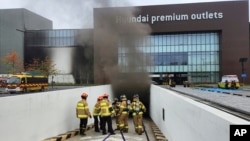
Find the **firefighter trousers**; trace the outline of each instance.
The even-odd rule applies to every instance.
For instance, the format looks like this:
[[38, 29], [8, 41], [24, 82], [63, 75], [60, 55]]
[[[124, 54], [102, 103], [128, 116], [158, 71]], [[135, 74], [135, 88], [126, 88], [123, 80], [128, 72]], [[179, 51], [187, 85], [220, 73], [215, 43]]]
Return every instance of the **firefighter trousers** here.
[[98, 116], [93, 116], [94, 118], [94, 128], [95, 132], [100, 132], [99, 125], [99, 121]]
[[119, 117], [119, 126], [120, 130], [123, 130], [124, 132], [128, 132], [128, 113], [126, 112], [122, 112], [122, 113]]
[[81, 118], [80, 121], [80, 135], [85, 135], [86, 128], [87, 126], [88, 118]]
[[142, 134], [142, 130], [143, 126], [142, 124], [143, 116], [142, 114], [133, 114], [133, 121], [136, 133], [141, 134]]

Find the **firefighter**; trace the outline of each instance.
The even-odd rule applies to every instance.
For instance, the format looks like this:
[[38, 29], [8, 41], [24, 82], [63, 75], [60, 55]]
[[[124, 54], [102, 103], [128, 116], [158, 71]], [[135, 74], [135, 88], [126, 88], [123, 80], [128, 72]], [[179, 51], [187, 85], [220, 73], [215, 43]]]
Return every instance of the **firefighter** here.
[[119, 118], [119, 126], [120, 130], [126, 133], [128, 132], [128, 121], [129, 109], [128, 107], [126, 95], [121, 95], [121, 102], [118, 114]]
[[114, 102], [112, 103], [114, 111], [115, 111], [115, 119], [117, 128], [114, 130], [119, 130], [119, 118], [118, 113], [120, 109], [120, 103], [122, 102], [119, 102], [118, 98], [114, 98]]
[[102, 133], [103, 135], [107, 134], [106, 129], [106, 122], [108, 127], [108, 133], [109, 131], [110, 135], [115, 135], [114, 131], [112, 127], [112, 119], [111, 117], [113, 113], [114, 115], [114, 109], [113, 111], [112, 105], [108, 100], [108, 94], [104, 93], [106, 94], [103, 94], [103, 98], [100, 103], [100, 113], [102, 120], [101, 127], [102, 125]]
[[91, 113], [90, 114], [89, 109], [87, 101], [88, 94], [86, 93], [82, 93], [81, 98], [83, 99], [79, 101], [78, 102], [76, 108], [76, 115], [78, 119], [79, 117], [80, 121], [80, 135], [86, 135], [85, 133], [88, 120], [88, 116], [90, 118], [92, 118]]
[[95, 105], [93, 110], [94, 124], [94, 128], [95, 132], [100, 132], [99, 125], [99, 119], [98, 119], [100, 112], [100, 108], [99, 110], [100, 101], [104, 98], [102, 96], [98, 96], [97, 101]]
[[133, 96], [133, 100], [130, 106], [130, 111], [132, 112], [133, 120], [134, 125], [136, 133], [138, 133], [140, 136], [142, 133], [143, 124], [142, 126], [143, 119], [143, 113], [147, 112], [146, 111], [146, 108], [143, 103], [139, 100], [139, 96], [140, 95], [136, 94]]

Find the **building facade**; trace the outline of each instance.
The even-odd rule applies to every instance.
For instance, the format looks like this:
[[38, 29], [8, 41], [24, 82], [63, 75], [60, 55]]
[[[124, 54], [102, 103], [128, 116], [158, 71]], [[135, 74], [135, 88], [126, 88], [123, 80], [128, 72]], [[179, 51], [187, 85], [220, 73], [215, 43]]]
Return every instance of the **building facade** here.
[[[217, 83], [220, 79], [222, 75], [231, 74], [237, 74], [241, 82], [250, 83], [250, 77], [248, 77], [250, 69], [249, 28], [249, 13], [248, 0], [240, 1], [217, 2], [184, 4], [147, 6], [135, 7], [94, 8], [94, 29], [67, 29], [53, 30], [51, 21], [25, 9], [4, 9], [0, 10], [0, 58], [14, 50], [18, 53], [25, 63], [29, 63], [33, 58], [43, 58], [48, 56], [53, 60], [61, 74], [72, 74], [77, 83], [107, 84], [128, 79], [134, 82], [146, 82], [150, 74], [157, 81], [162, 81], [170, 79], [181, 85], [184, 81], [189, 81], [193, 83]], [[0, 74], [6, 74], [9, 67], [0, 62]]]
[[92, 39], [93, 29], [61, 29], [59, 30], [30, 30], [26, 31], [25, 36], [25, 47], [24, 51], [25, 57], [25, 63], [31, 63], [32, 59], [37, 58], [44, 59], [45, 57], [49, 57], [55, 65], [58, 74], [53, 76], [56, 83], [64, 83], [93, 84], [93, 43]]
[[[115, 68], [117, 73], [126, 73], [131, 72], [131, 68], [133, 68], [132, 72], [147, 72], [157, 77], [156, 80], [162, 80], [166, 77], [173, 79], [178, 84], [182, 84], [185, 80], [195, 83], [215, 83], [220, 81], [222, 75], [231, 74], [237, 74], [241, 82], [250, 83], [250, 77], [246, 76], [250, 73], [250, 61], [247, 61], [242, 65], [240, 58], [250, 58], [249, 41], [249, 14], [248, 0], [240, 1], [216, 2], [172, 5], [146, 6], [133, 8], [129, 7], [115, 8], [98, 8], [94, 10], [94, 69], [95, 83], [108, 83], [115, 76], [108, 73], [111, 72], [114, 74], [114, 70], [105, 71], [105, 67], [108, 66]], [[149, 29], [150, 31], [146, 34], [141, 32]], [[141, 27], [146, 25], [150, 27]]]
[[[14, 51], [19, 55], [21, 60], [25, 59], [24, 58], [24, 32], [27, 30], [49, 29], [52, 29], [52, 21], [34, 13], [22, 8], [20, 9], [0, 9], [0, 58], [2, 58], [8, 54], [13, 50]], [[10, 66], [6, 65], [4, 65], [1, 60], [0, 63], [0, 74], [7, 74], [11, 72], [8, 72]]]

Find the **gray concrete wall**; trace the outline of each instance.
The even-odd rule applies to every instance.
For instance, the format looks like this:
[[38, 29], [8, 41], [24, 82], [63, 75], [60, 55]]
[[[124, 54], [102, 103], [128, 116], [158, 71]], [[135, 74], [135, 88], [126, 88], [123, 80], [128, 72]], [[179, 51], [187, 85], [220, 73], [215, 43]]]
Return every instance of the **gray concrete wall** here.
[[[86, 87], [73, 89], [54, 91], [38, 93], [34, 93], [22, 95], [5, 97], [0, 97], [0, 134], [1, 132], [0, 141], [38, 141], [70, 131], [74, 130], [79, 128], [79, 121], [76, 117], [75, 109], [77, 102], [81, 99], [80, 95], [84, 92], [89, 94], [87, 101], [88, 101], [91, 114], [98, 96], [108, 92], [112, 98], [112, 94], [110, 85], [105, 85], [101, 86]], [[93, 123], [93, 118], [87, 122]]]
[[[22, 61], [24, 57], [24, 34], [22, 31], [29, 30], [44, 29], [52, 29], [52, 21], [40, 16], [25, 9], [0, 9], [0, 58], [4, 57], [8, 53], [9, 53], [13, 50], [17, 52], [20, 57]], [[8, 73], [7, 70], [9, 70], [9, 66], [4, 65], [0, 60], [0, 73]], [[22, 30], [21, 31], [17, 31], [16, 29]]]
[[[158, 86], [152, 85], [151, 88], [150, 104], [150, 109], [155, 109], [150, 111], [151, 118], [156, 124], [167, 138], [168, 140], [173, 141], [229, 141], [230, 133], [230, 124], [246, 124], [250, 125], [250, 123], [244, 120], [216, 109], [179, 95], [174, 92], [164, 88]], [[164, 112], [165, 120], [163, 120], [163, 108]]]
[[[32, 93], [23, 95], [4, 97], [0, 97], [0, 134], [1, 132], [0, 141], [15, 141], [19, 140], [24, 141], [38, 141], [77, 129], [79, 125], [79, 121], [75, 115], [75, 108], [82, 92], [87, 92], [89, 95], [88, 99], [89, 107], [92, 112], [97, 96], [107, 92], [112, 99], [112, 90], [109, 84], [101, 86], [86, 87], [73, 89], [36, 93]], [[176, 93], [155, 85], [151, 85], [150, 104], [150, 115], [152, 119], [169, 141], [229, 141], [229, 130], [230, 124], [250, 124], [249, 122], [213, 108], [176, 94]], [[163, 108], [165, 112], [165, 119], [163, 120]], [[88, 123], [93, 123], [93, 119], [90, 119]]]

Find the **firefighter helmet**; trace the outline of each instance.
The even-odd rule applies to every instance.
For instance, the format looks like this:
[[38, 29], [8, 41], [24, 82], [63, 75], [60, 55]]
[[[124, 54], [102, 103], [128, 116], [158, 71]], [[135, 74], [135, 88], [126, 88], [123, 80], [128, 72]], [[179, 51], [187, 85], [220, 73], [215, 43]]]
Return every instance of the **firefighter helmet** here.
[[139, 96], [140, 95], [136, 94], [132, 97], [135, 98], [139, 98]]
[[122, 100], [127, 100], [126, 95], [121, 95], [120, 98]]
[[104, 93], [103, 96], [103, 98], [108, 98], [109, 95], [106, 93]]
[[88, 96], [88, 94], [86, 93], [82, 93], [81, 97], [83, 98], [87, 98]]
[[97, 100], [102, 100], [103, 98], [103, 96], [98, 96]]
[[114, 102], [118, 102], [119, 101], [118, 98], [115, 97], [114, 100]]

